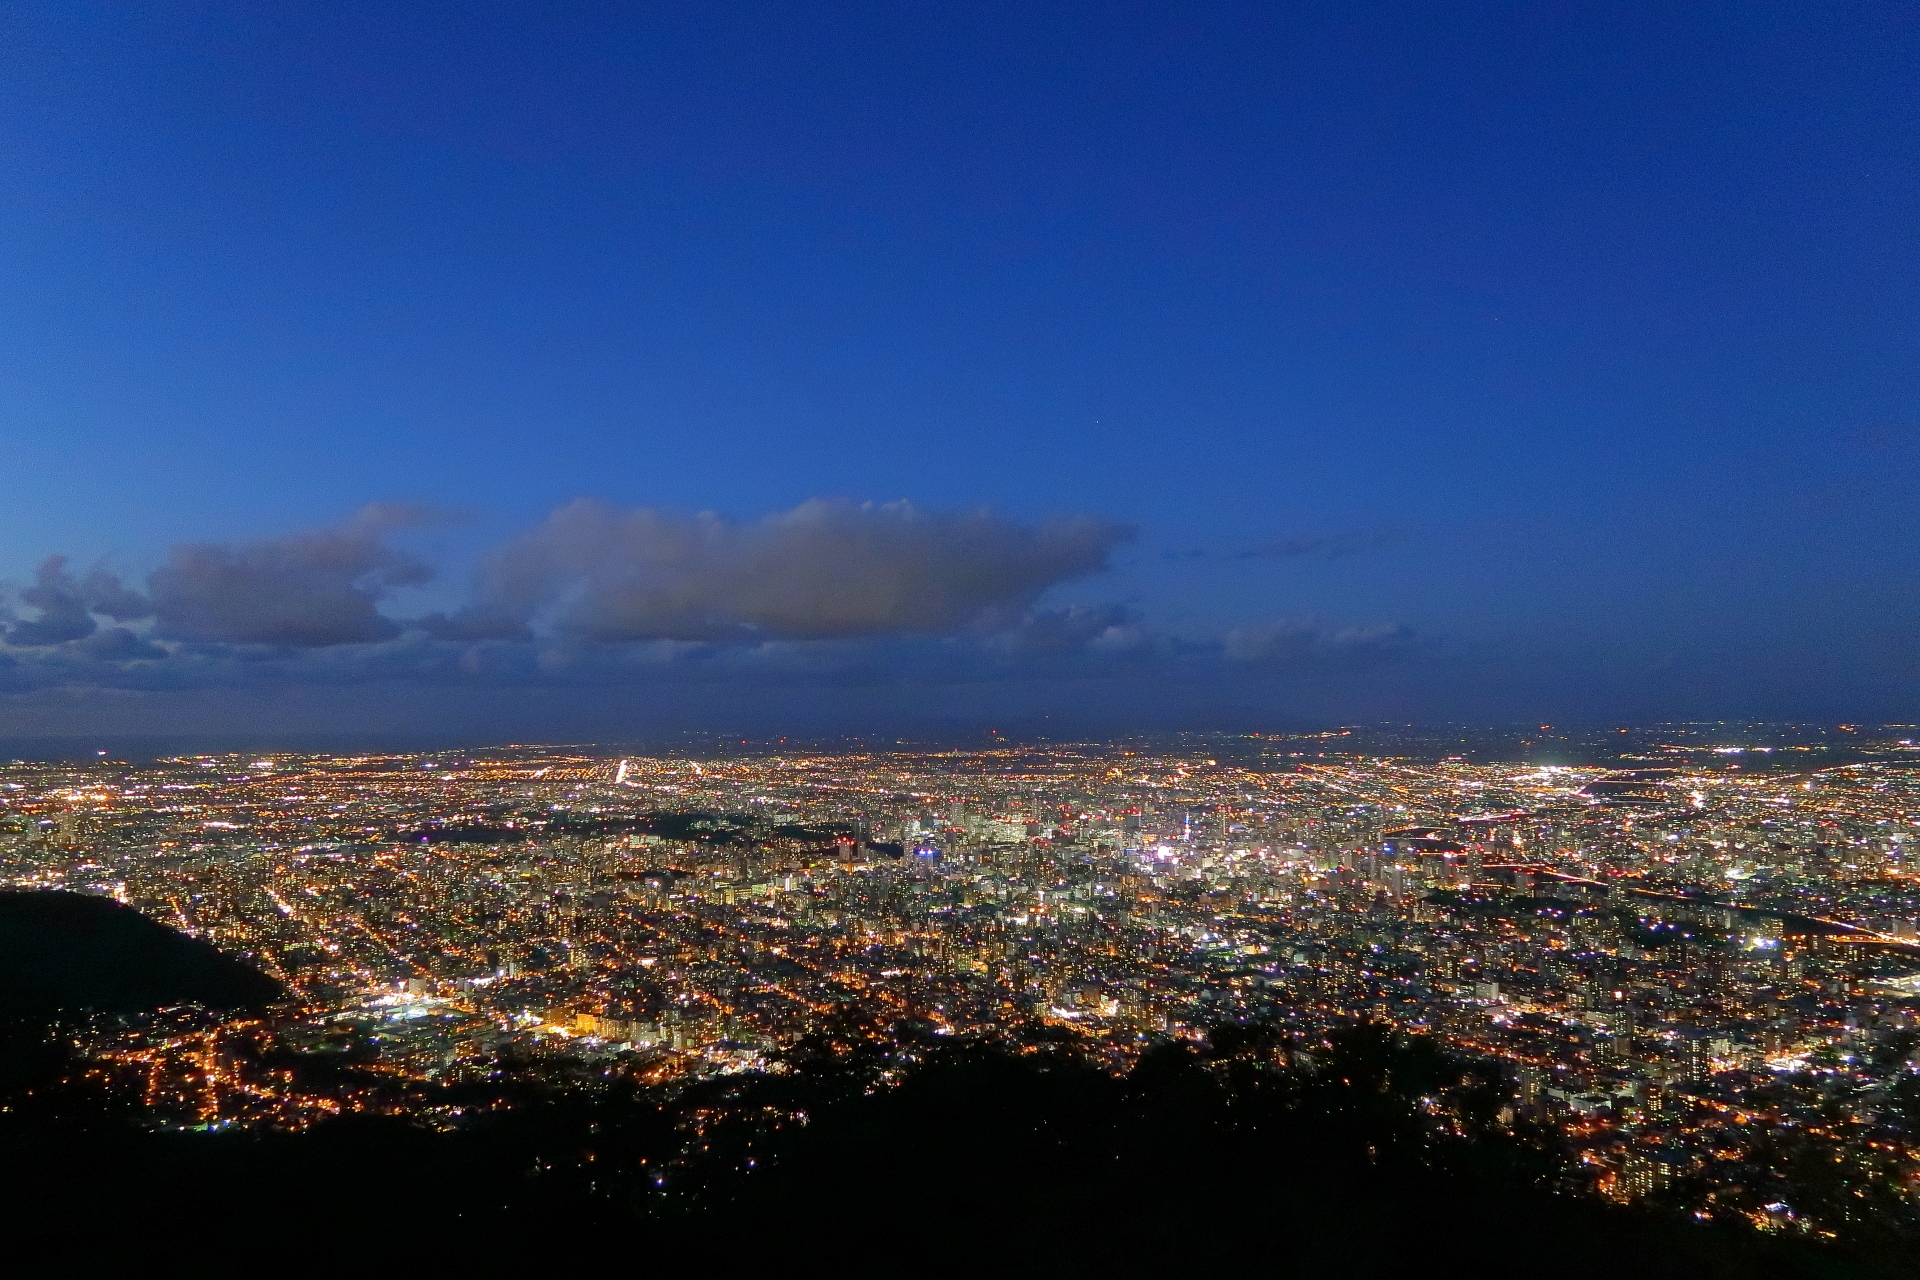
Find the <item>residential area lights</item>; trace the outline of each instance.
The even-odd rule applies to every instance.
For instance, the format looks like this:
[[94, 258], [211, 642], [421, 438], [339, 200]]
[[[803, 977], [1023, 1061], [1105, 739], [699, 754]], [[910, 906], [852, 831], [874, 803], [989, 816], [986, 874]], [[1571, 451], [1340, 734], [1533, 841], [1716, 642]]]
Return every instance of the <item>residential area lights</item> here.
[[[622, 1063], [650, 1082], [784, 1068], [782, 1053], [826, 1025], [879, 1038], [931, 1034], [999, 1038], [1047, 1024], [1117, 1072], [1166, 1038], [1198, 1038], [1223, 1021], [1271, 1021], [1302, 1054], [1337, 1026], [1375, 1020], [1505, 1065], [1518, 1085], [1508, 1120], [1556, 1127], [1573, 1177], [1595, 1194], [1630, 1200], [1684, 1183], [1709, 1196], [1769, 1142], [1823, 1143], [1844, 1176], [1910, 1189], [1920, 1174], [1920, 1022], [1920, 780], [1897, 759], [1824, 765], [1787, 742], [1747, 750], [1684, 742], [1654, 768], [1576, 767], [1344, 753], [1341, 739], [1305, 735], [1140, 746], [1093, 744], [891, 753], [762, 753], [731, 758], [508, 748], [424, 755], [185, 756], [148, 765], [14, 763], [0, 768], [0, 876], [10, 885], [107, 895], [248, 960], [283, 983], [288, 998], [265, 1017], [178, 1007], [150, 1017], [95, 1019], [76, 1032], [98, 1076], [137, 1093], [156, 1127], [305, 1126], [347, 1110], [414, 1114], [422, 1083], [484, 1077], [502, 1059]], [[281, 1070], [266, 1043], [292, 1052], [349, 1048], [368, 1069], [332, 1080]], [[1819, 1232], [1821, 1224], [1785, 1200], [1754, 1212], [1758, 1226]]]

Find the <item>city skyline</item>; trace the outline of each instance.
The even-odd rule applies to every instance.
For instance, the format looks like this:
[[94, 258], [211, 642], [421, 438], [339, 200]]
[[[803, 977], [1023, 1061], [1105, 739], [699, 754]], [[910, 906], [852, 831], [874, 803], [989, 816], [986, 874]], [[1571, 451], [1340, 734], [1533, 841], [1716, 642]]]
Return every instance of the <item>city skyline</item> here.
[[[1582, 766], [1466, 758], [1475, 743], [1417, 734], [1204, 735], [1178, 742], [1021, 745], [946, 750], [824, 750], [769, 744], [649, 755], [527, 747], [398, 754], [189, 755], [139, 763], [0, 765], [0, 924], [35, 908], [121, 921], [219, 948], [194, 996], [68, 1015], [78, 1065], [150, 1131], [308, 1134], [352, 1113], [452, 1134], [572, 1081], [622, 1082], [598, 1107], [673, 1105], [682, 1125], [599, 1170], [574, 1195], [611, 1187], [635, 1224], [792, 1156], [781, 1134], [813, 1124], [825, 1101], [802, 1083], [846, 1070], [869, 1094], [971, 1053], [1050, 1056], [1100, 1078], [1150, 1079], [1182, 1046], [1202, 1046], [1230, 1089], [1299, 1087], [1369, 1036], [1440, 1055], [1439, 1074], [1415, 1102], [1436, 1162], [1464, 1144], [1531, 1150], [1558, 1193], [1851, 1247], [1919, 1225], [1911, 1187], [1920, 1178], [1920, 732], [1732, 730], [1716, 726], [1621, 728], [1610, 759]], [[105, 985], [28, 969], [15, 1004], [40, 990]], [[585, 1177], [597, 1155], [553, 1152]]]

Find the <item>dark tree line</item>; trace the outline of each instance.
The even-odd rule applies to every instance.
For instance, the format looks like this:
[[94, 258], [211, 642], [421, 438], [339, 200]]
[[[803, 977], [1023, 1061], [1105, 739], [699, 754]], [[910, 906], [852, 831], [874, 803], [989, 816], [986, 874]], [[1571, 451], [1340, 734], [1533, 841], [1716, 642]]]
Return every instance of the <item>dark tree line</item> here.
[[589, 1259], [704, 1259], [724, 1272], [811, 1257], [859, 1272], [976, 1266], [1026, 1273], [1230, 1266], [1269, 1274], [1425, 1272], [1447, 1263], [1494, 1275], [1755, 1277], [1912, 1275], [1911, 1256], [1866, 1257], [1557, 1194], [1558, 1159], [1547, 1137], [1511, 1119], [1508, 1082], [1495, 1070], [1445, 1054], [1432, 1040], [1365, 1025], [1308, 1043], [1270, 1024], [1222, 1024], [1204, 1044], [1162, 1043], [1121, 1077], [1097, 1067], [1071, 1038], [1041, 1027], [1014, 1043], [959, 1043], [907, 1025], [876, 1027], [852, 1013], [789, 1052], [781, 1070], [661, 1089], [627, 1071], [560, 1059], [505, 1059], [488, 1079], [448, 1087], [425, 1102], [466, 1109], [468, 1119], [448, 1133], [393, 1118], [352, 1116], [297, 1134], [152, 1134], [89, 1083], [58, 1041], [17, 1029], [0, 1061], [0, 1197], [20, 1233], [132, 1245], [146, 1256], [218, 1246], [256, 1257], [306, 1240], [343, 1266], [415, 1251], [493, 1261], [560, 1247]]

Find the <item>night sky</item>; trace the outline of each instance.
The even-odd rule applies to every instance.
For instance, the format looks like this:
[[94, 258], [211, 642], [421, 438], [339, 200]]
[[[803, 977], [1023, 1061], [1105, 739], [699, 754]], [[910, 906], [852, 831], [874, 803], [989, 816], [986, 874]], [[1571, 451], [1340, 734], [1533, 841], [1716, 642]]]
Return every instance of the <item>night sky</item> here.
[[158, 735], [217, 744], [635, 738], [667, 733], [1253, 730], [1351, 721], [1920, 720], [1920, 205], [1919, 10], [1897, 4], [21, 5], [0, 12], [0, 707], [0, 742]]

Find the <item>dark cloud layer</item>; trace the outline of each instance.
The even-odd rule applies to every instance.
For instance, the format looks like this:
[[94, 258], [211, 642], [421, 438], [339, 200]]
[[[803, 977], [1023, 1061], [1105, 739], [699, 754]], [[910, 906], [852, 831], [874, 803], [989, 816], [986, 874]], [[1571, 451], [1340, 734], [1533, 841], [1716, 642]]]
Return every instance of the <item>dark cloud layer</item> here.
[[642, 697], [676, 705], [748, 706], [755, 698], [873, 699], [895, 690], [903, 708], [973, 698], [1003, 708], [1077, 687], [1095, 701], [1161, 696], [1232, 702], [1285, 686], [1301, 688], [1358, 672], [1414, 648], [1405, 628], [1340, 629], [1294, 620], [1239, 627], [1222, 637], [1185, 638], [1154, 630], [1128, 606], [1115, 603], [1041, 604], [1046, 592], [1099, 572], [1132, 530], [1090, 517], [1023, 523], [985, 512], [931, 513], [909, 505], [816, 501], [752, 522], [582, 501], [566, 506], [483, 560], [470, 606], [419, 620], [393, 616], [393, 590], [427, 581], [432, 570], [392, 544], [395, 534], [432, 518], [418, 507], [369, 506], [341, 525], [255, 541], [175, 546], [137, 591], [103, 568], [78, 575], [56, 556], [0, 607], [0, 695], [19, 708], [63, 690], [99, 712], [150, 697], [183, 707], [245, 695], [269, 702], [301, 691], [440, 690], [447, 699], [519, 692], [575, 699]]
[[45, 561], [36, 572], [34, 585], [19, 592], [23, 602], [41, 611], [37, 619], [14, 624], [8, 631], [9, 644], [27, 646], [51, 645], [84, 638], [94, 631], [97, 624], [80, 593], [78, 584], [66, 567], [67, 557], [55, 555]]
[[122, 623], [152, 618], [152, 638], [203, 645], [265, 645], [310, 648], [387, 641], [401, 634], [402, 626], [379, 612], [378, 605], [390, 588], [428, 581], [432, 568], [386, 544], [387, 534], [431, 518], [426, 510], [412, 505], [368, 505], [342, 525], [240, 544], [182, 544], [149, 577], [145, 597], [128, 587], [118, 576], [99, 567], [76, 579], [65, 556], [51, 556], [37, 571], [32, 585], [17, 592], [19, 602], [38, 611], [36, 618], [15, 622], [3, 633], [8, 646], [29, 648], [84, 644], [82, 652], [146, 660], [167, 655], [149, 640], [121, 627], [100, 631], [98, 616]]
[[387, 640], [400, 634], [400, 625], [378, 612], [379, 601], [391, 587], [420, 584], [433, 576], [430, 567], [386, 545], [386, 534], [425, 521], [426, 511], [406, 505], [369, 505], [342, 526], [238, 545], [190, 544], [174, 547], [167, 561], [152, 574], [149, 584], [158, 637], [185, 642], [319, 647]]
[[524, 637], [542, 616], [562, 635], [602, 644], [654, 640], [737, 642], [762, 639], [821, 640], [869, 636], [943, 634], [988, 620], [1014, 618], [1050, 587], [1104, 569], [1114, 547], [1132, 536], [1124, 525], [1082, 517], [1026, 526], [986, 512], [926, 513], [907, 503], [871, 504], [817, 500], [749, 524], [710, 514], [690, 516], [649, 508], [622, 510], [584, 499], [554, 512], [542, 526], [497, 553], [485, 568], [479, 602], [460, 613], [421, 620], [430, 633], [458, 639]]
[[1310, 620], [1282, 620], [1229, 630], [1222, 643], [1222, 655], [1230, 662], [1260, 667], [1299, 667], [1323, 664], [1360, 664], [1376, 662], [1402, 654], [1416, 642], [1412, 630], [1399, 625], [1364, 628], [1330, 629]]
[[1111, 649], [1133, 647], [1141, 633], [1125, 606], [1076, 604], [1064, 608], [1033, 611], [1000, 637], [1003, 646], [1022, 653], [1056, 654], [1081, 651], [1090, 645], [1101, 645]]
[[37, 619], [15, 623], [5, 631], [8, 644], [19, 646], [46, 646], [81, 640], [93, 635], [99, 625], [93, 615], [102, 614], [116, 621], [132, 621], [151, 615], [151, 604], [127, 588], [116, 575], [98, 567], [79, 580], [68, 570], [66, 556], [50, 556], [36, 571], [34, 584], [18, 592], [22, 602], [40, 611]]

